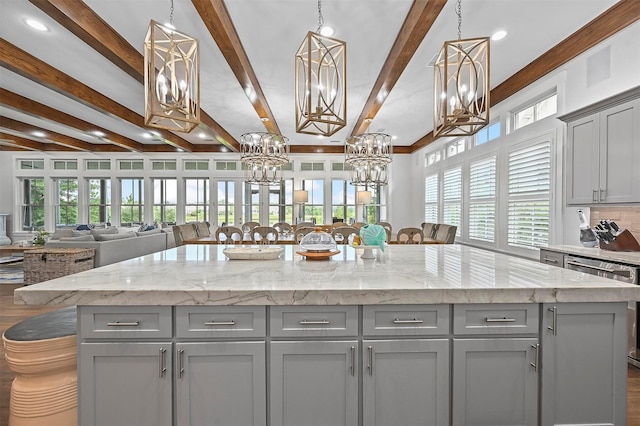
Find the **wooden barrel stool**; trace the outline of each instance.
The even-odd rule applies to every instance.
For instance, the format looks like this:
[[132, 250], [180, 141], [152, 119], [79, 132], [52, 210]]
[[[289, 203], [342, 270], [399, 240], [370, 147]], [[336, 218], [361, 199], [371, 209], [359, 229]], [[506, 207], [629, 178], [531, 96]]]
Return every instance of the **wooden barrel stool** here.
[[7, 329], [2, 336], [7, 364], [16, 375], [11, 388], [9, 416], [9, 426], [75, 426], [77, 422], [77, 386], [76, 307], [74, 306], [38, 315], [25, 320]]

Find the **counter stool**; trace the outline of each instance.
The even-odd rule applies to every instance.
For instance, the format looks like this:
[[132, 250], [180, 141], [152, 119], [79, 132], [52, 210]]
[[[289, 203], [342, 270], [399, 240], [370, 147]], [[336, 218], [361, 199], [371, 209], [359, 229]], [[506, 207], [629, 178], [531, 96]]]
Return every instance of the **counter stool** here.
[[75, 426], [77, 422], [77, 386], [76, 307], [74, 306], [35, 316], [16, 324], [5, 331], [2, 337], [7, 365], [16, 375], [11, 388], [9, 415], [9, 426]]

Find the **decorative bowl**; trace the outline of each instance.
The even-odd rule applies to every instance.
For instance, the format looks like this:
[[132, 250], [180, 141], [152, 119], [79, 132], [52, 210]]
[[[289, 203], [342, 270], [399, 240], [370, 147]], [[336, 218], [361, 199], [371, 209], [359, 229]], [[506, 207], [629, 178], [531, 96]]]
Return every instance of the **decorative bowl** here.
[[277, 259], [284, 250], [284, 247], [231, 247], [223, 249], [223, 252], [228, 259], [233, 260], [272, 260]]

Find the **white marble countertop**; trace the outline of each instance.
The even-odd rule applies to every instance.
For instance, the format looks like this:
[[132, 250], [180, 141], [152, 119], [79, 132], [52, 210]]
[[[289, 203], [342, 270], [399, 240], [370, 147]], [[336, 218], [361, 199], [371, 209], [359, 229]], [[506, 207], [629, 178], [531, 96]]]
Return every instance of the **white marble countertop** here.
[[277, 260], [228, 260], [222, 253], [223, 245], [188, 245], [17, 289], [14, 294], [15, 303], [29, 305], [328, 305], [385, 304], [571, 302], [598, 302], [640, 300], [640, 287], [515, 257], [460, 245], [389, 245], [383, 253], [376, 248], [376, 259], [360, 259], [361, 251], [348, 246], [339, 246], [341, 252], [329, 260], [311, 261], [295, 253], [297, 246], [284, 246], [284, 253]]
[[593, 248], [580, 246], [562, 245], [555, 245], [557, 246], [542, 247], [539, 249], [549, 250], [551, 251], [593, 258], [602, 260], [623, 263], [635, 266], [640, 266], [640, 252], [638, 251], [629, 252], [605, 250], [598, 248]]

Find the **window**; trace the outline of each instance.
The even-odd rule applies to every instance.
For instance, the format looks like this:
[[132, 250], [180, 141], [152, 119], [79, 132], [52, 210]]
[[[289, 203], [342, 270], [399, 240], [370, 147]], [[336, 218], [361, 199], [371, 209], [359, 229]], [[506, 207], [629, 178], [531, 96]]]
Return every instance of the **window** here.
[[557, 94], [554, 94], [522, 109], [514, 114], [514, 128], [517, 129], [524, 127], [532, 123], [555, 114], [557, 111]]
[[496, 156], [470, 163], [469, 190], [469, 238], [492, 243], [495, 241], [496, 188]]
[[44, 168], [44, 160], [20, 160], [20, 169], [25, 170], [43, 170]]
[[457, 226], [457, 235], [459, 235], [461, 226], [462, 196], [462, 181], [461, 168], [458, 167], [444, 172], [443, 181], [443, 221], [445, 224]]
[[244, 183], [244, 222], [252, 221], [260, 223], [260, 185], [248, 183]]
[[236, 224], [235, 217], [235, 181], [217, 181], [217, 226]]
[[465, 140], [463, 139], [459, 139], [446, 145], [446, 154], [447, 158], [453, 157], [454, 156], [465, 151]]
[[424, 222], [431, 223], [438, 223], [438, 196], [439, 174], [433, 174], [425, 178], [425, 203]]
[[154, 222], [172, 224], [176, 224], [177, 202], [177, 179], [154, 179], [153, 182], [154, 195], [153, 214], [153, 218]]
[[318, 224], [324, 224], [324, 180], [320, 179], [315, 180], [302, 180], [302, 189], [309, 191], [308, 192], [308, 202], [304, 205], [303, 220], [306, 221], [313, 221]]
[[192, 171], [195, 170], [209, 170], [209, 162], [207, 161], [185, 161], [184, 164], [184, 170]]
[[509, 153], [508, 162], [508, 237], [507, 242], [509, 246], [534, 249], [538, 246], [548, 246], [549, 236], [550, 202], [551, 144], [548, 140]]
[[441, 152], [442, 151], [438, 150], [427, 155], [427, 162], [426, 160], [427, 166], [433, 165], [441, 160]]
[[[332, 180], [332, 218], [333, 222], [340, 221], [344, 222], [348, 224], [356, 221], [356, 186], [352, 185], [346, 180]], [[343, 164], [341, 163], [333, 163], [336, 164]]]
[[143, 170], [144, 166], [144, 164], [142, 160], [137, 160], [133, 161], [129, 160], [120, 160], [118, 164], [119, 164], [119, 169], [122, 170]]
[[205, 178], [200, 179], [185, 179], [185, 185], [186, 189], [185, 194], [185, 222], [209, 221], [209, 179]]
[[144, 219], [144, 183], [143, 179], [121, 179], [120, 183], [121, 185], [121, 199], [120, 218], [121, 224], [142, 224]]
[[89, 223], [104, 223], [111, 222], [111, 179], [88, 179], [89, 199]]
[[176, 170], [176, 161], [174, 160], [171, 160], [167, 161], [152, 161], [152, 170], [172, 170], [172, 171]]
[[385, 219], [382, 214], [384, 211], [386, 214], [386, 193], [383, 189], [387, 186], [377, 185], [366, 185], [364, 189], [372, 192], [372, 199], [370, 203], [365, 206], [365, 214], [366, 220], [363, 220], [367, 223], [374, 223]]
[[66, 227], [72, 225], [76, 225], [78, 222], [78, 180], [64, 178], [62, 179], [55, 179], [56, 191], [57, 197], [55, 207], [56, 227]]
[[351, 171], [354, 169], [353, 168], [350, 164], [342, 162], [333, 162], [332, 161], [331, 166], [332, 171]]
[[269, 216], [268, 223], [270, 226], [278, 222], [286, 222], [290, 224], [293, 223], [293, 179], [283, 179], [279, 185], [271, 185], [268, 187], [269, 199]]
[[322, 162], [301, 162], [301, 165], [300, 170], [303, 171], [323, 171], [324, 169], [324, 163]]
[[233, 171], [237, 170], [237, 162], [233, 161], [215, 161], [215, 169], [218, 171]]
[[53, 169], [56, 170], [77, 170], [77, 161], [75, 160], [56, 160], [54, 161], [53, 162]]
[[86, 170], [110, 170], [111, 168], [111, 162], [108, 160], [87, 160], [85, 164]]
[[22, 230], [30, 231], [39, 228], [44, 227], [44, 179], [40, 178], [25, 178], [21, 180], [22, 193], [22, 204], [21, 208], [22, 212]]
[[483, 144], [491, 140], [497, 139], [500, 135], [501, 131], [501, 125], [499, 121], [492, 123], [477, 132], [475, 136], [475, 140], [476, 146]]

